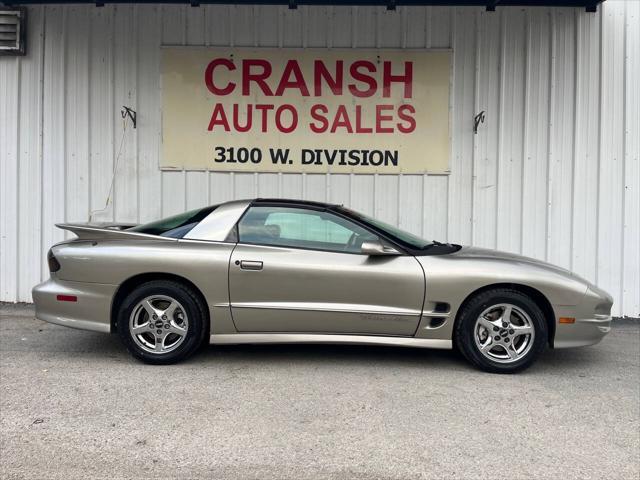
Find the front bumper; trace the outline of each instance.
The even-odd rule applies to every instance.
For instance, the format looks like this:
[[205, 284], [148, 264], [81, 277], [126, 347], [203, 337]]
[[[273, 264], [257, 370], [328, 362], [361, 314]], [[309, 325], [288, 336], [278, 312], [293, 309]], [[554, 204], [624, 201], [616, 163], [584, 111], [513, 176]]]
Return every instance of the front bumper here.
[[607, 315], [595, 315], [596, 318], [576, 318], [575, 324], [557, 324], [554, 344], [554, 348], [566, 348], [593, 345], [599, 343], [611, 329], [611, 317]]
[[[117, 285], [63, 281], [53, 277], [33, 288], [32, 293], [36, 311], [36, 318], [55, 324], [81, 329], [109, 333], [111, 329], [110, 317], [112, 300], [117, 289]], [[77, 302], [61, 301], [56, 298], [60, 295], [73, 296], [77, 297]]]
[[611, 329], [611, 308], [614, 301], [610, 295], [594, 286], [590, 286], [587, 290], [583, 299], [578, 306], [556, 308], [557, 317], [570, 317], [575, 318], [575, 323], [569, 324], [557, 323], [554, 344], [554, 348], [566, 348], [592, 345], [600, 342]]

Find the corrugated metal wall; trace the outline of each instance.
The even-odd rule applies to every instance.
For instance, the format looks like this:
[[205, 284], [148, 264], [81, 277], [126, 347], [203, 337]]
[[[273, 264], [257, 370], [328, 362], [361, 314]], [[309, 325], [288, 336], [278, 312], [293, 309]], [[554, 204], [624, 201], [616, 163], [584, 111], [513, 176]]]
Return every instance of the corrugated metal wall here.
[[[544, 259], [574, 270], [614, 294], [616, 315], [640, 316], [640, 2], [607, 0], [596, 15], [580, 9], [500, 8], [494, 13], [475, 8], [413, 7], [390, 12], [378, 7], [301, 7], [297, 10], [268, 6], [73, 6], [30, 7], [28, 57], [0, 59], [0, 301], [29, 301], [32, 286], [48, 275], [44, 255], [49, 245], [65, 237], [54, 222], [87, 221], [90, 212], [104, 208], [116, 156], [123, 138], [112, 206], [94, 216], [94, 220], [145, 221], [198, 206], [240, 197], [281, 196], [340, 202], [430, 238], [502, 249]], [[255, 174], [158, 171], [161, 131], [159, 60], [161, 44], [301, 47], [394, 48], [452, 47], [454, 51], [452, 175], [446, 176]], [[119, 107], [126, 104], [138, 111], [138, 128], [124, 131]], [[473, 116], [482, 109], [488, 113], [478, 135], [472, 134]]]

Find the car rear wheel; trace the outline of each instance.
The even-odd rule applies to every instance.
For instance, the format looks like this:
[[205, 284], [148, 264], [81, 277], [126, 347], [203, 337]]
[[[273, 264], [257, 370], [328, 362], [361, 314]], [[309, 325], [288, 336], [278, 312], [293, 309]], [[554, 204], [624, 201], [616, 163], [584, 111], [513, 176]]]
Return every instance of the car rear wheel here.
[[206, 330], [206, 311], [202, 301], [191, 288], [177, 282], [161, 280], [144, 283], [130, 293], [121, 304], [118, 316], [118, 333], [131, 354], [144, 362], [154, 364], [166, 364], [175, 363], [185, 359], [194, 353], [202, 343]]
[[454, 332], [454, 342], [465, 358], [480, 369], [494, 373], [515, 373], [529, 367], [538, 357], [545, 348], [548, 336], [546, 323], [543, 312], [531, 298], [520, 291], [508, 289], [495, 289], [481, 293], [473, 298], [463, 307]]

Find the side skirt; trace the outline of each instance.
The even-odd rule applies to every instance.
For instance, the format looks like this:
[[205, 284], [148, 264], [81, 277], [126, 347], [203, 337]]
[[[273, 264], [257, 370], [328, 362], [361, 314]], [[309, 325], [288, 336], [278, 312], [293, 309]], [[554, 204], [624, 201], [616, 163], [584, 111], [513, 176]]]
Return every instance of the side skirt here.
[[354, 344], [395, 346], [421, 348], [452, 349], [452, 341], [440, 339], [426, 339], [406, 337], [351, 335], [325, 334], [308, 334], [296, 333], [292, 334], [276, 333], [239, 333], [237, 334], [214, 334], [210, 336], [210, 344], [255, 344], [278, 343], [313, 344]]

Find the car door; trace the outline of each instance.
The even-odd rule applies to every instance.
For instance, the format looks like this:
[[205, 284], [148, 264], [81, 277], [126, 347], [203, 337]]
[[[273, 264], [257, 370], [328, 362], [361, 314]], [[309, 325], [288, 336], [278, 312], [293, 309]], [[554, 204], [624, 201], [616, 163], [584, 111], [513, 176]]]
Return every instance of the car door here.
[[376, 235], [346, 218], [323, 209], [259, 204], [250, 207], [238, 225], [238, 244], [232, 253], [229, 272], [230, 302], [234, 324], [239, 332], [302, 332], [413, 336], [419, 323], [424, 296], [425, 282], [423, 270], [417, 260], [411, 255], [371, 256], [360, 253], [362, 242], [379, 239]]

